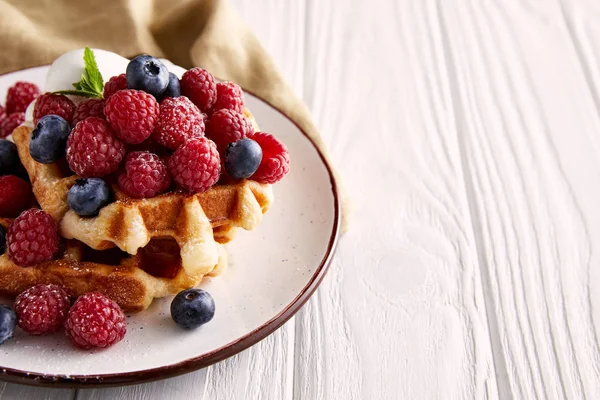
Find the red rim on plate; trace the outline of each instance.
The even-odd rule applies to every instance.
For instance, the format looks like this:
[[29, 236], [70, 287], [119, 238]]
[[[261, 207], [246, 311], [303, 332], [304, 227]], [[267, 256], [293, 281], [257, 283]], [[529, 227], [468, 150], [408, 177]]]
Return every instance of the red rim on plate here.
[[321, 282], [332, 260], [336, 248], [340, 230], [341, 213], [338, 190], [331, 167], [318, 147], [307, 133], [292, 119], [282, 111], [255, 94], [244, 90], [248, 94], [258, 99], [281, 114], [298, 128], [315, 149], [326, 168], [329, 175], [334, 202], [334, 216], [333, 227], [326, 252], [314, 274], [296, 297], [280, 312], [261, 326], [238, 339], [208, 353], [178, 363], [150, 369], [131, 372], [95, 375], [52, 375], [29, 372], [10, 368], [0, 368], [0, 380], [15, 383], [39, 386], [76, 388], [81, 387], [102, 387], [138, 384], [172, 377], [191, 372], [206, 367], [230, 357], [244, 350], [257, 343], [278, 329], [294, 315], [306, 302], [315, 291]]

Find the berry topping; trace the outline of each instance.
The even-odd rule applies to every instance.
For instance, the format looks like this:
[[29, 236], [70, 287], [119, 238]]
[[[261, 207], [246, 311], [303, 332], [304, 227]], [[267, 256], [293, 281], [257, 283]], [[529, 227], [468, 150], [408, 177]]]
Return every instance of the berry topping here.
[[15, 328], [17, 323], [17, 318], [15, 312], [11, 308], [6, 305], [0, 305], [0, 344], [2, 344], [7, 340], [12, 338], [14, 333]]
[[19, 215], [24, 210], [30, 207], [33, 203], [34, 199], [30, 183], [13, 175], [7, 175], [5, 176], [0, 176], [0, 217], [13, 218]]
[[105, 102], [101, 99], [89, 99], [84, 101], [78, 105], [74, 113], [73, 118], [71, 124], [73, 127], [79, 122], [89, 117], [96, 117], [104, 119], [105, 117], [104, 112], [104, 108]]
[[54, 163], [65, 155], [67, 140], [71, 131], [69, 123], [60, 116], [50, 114], [41, 118], [36, 126], [31, 133], [31, 138], [29, 146], [30, 155], [36, 161], [40, 163], [47, 164]]
[[289, 171], [290, 165], [290, 158], [286, 146], [272, 135], [268, 133], [257, 132], [249, 136], [261, 146], [263, 155], [260, 165], [255, 173], [250, 178], [260, 183], [267, 183], [272, 184], [277, 182], [283, 178]]
[[65, 320], [70, 306], [70, 301], [68, 295], [62, 287], [54, 284], [39, 284], [19, 294], [16, 298], [14, 306], [15, 311], [18, 318], [18, 325], [25, 331], [33, 335], [42, 335], [56, 331], [61, 327]]
[[8, 254], [12, 261], [18, 265], [23, 267], [33, 265], [45, 261], [52, 260], [57, 253], [59, 246], [59, 238], [54, 220], [46, 213], [38, 209], [29, 209], [20, 214], [16, 219], [12, 221], [9, 227], [7, 236], [8, 248]]
[[206, 124], [206, 136], [215, 142], [220, 152], [224, 152], [228, 145], [233, 142], [237, 141], [246, 137], [253, 132], [253, 128], [251, 122], [243, 115], [232, 110], [222, 109], [223, 110], [216, 111], [209, 119]]
[[106, 83], [104, 87], [104, 91], [103, 96], [106, 101], [115, 93], [120, 90], [124, 90], [129, 88], [128, 87], [126, 78], [126, 74], [119, 74], [121, 75], [111, 77]]
[[207, 70], [197, 67], [189, 70], [184, 73], [181, 79], [181, 84], [182, 94], [188, 97], [201, 111], [206, 112], [212, 108], [216, 101], [217, 97], [217, 91], [215, 79]]
[[2, 119], [0, 123], [0, 137], [2, 138], [6, 137], [11, 134], [15, 128], [16, 128], [25, 121], [25, 114], [21, 112], [16, 112], [9, 115]]
[[94, 117], [90, 117], [78, 123], [72, 131], [67, 142], [67, 161], [72, 171], [83, 177], [101, 177], [116, 171], [125, 154], [126, 150], [125, 145], [117, 138], [107, 122], [99, 118]]
[[6, 113], [6, 111], [4, 107], [0, 105], [0, 116]]
[[253, 139], [245, 138], [230, 144], [225, 151], [224, 164], [225, 169], [230, 176], [236, 179], [244, 179], [249, 177], [255, 173], [261, 162], [262, 158], [262, 149]]
[[204, 136], [205, 125], [203, 116], [199, 109], [185, 96], [174, 98], [167, 98], [160, 103], [160, 113], [156, 128], [152, 136], [157, 143], [170, 149], [174, 150], [187, 140], [193, 137], [199, 137]]
[[159, 116], [159, 106], [155, 98], [143, 91], [129, 89], [119, 91], [113, 95], [106, 101], [105, 110], [106, 117], [112, 127], [119, 138], [127, 143], [134, 144], [138, 144], [142, 142], [152, 134]]
[[192, 288], [183, 291], [177, 294], [173, 300], [170, 309], [172, 318], [177, 324], [186, 329], [191, 329], [196, 328], [210, 321], [214, 317], [215, 311], [215, 303], [211, 295], [202, 289]]
[[0, 255], [4, 254], [4, 253], [6, 249], [6, 233], [4, 228], [1, 224], [0, 226]]
[[145, 198], [152, 197], [168, 189], [171, 183], [171, 179], [166, 166], [162, 160], [155, 154], [147, 152], [138, 151], [129, 153], [125, 160], [125, 171], [119, 175], [118, 180], [119, 187], [128, 195], [137, 198]]
[[126, 322], [124, 313], [115, 302], [98, 292], [91, 292], [80, 296], [75, 302], [69, 311], [68, 316], [65, 322], [65, 332], [67, 336], [75, 346], [84, 349], [89, 349], [94, 347], [101, 348], [106, 348], [122, 340], [126, 332]]
[[170, 72], [169, 75], [169, 82], [167, 87], [160, 97], [161, 100], [170, 97], [175, 98], [181, 96], [181, 88], [179, 79], [174, 73]]
[[161, 61], [154, 57], [147, 55], [140, 55], [129, 62], [126, 71], [126, 76], [128, 87], [132, 89], [142, 90], [156, 97], [160, 96], [166, 89], [169, 82], [169, 73], [166, 67]]
[[221, 167], [220, 156], [214, 143], [206, 138], [202, 137], [188, 140], [177, 149], [168, 161], [168, 166], [174, 180], [185, 189], [191, 192], [204, 192], [214, 185], [219, 179]]
[[111, 199], [111, 193], [109, 187], [103, 179], [97, 178], [88, 178], [86, 179], [78, 179], [70, 189], [67, 196], [67, 201], [71, 209], [80, 216], [96, 216], [101, 208], [110, 203]]
[[29, 104], [41, 94], [40, 90], [35, 84], [28, 82], [18, 81], [13, 86], [8, 89], [6, 103], [6, 112], [9, 114], [17, 112], [25, 112]]
[[60, 116], [70, 124], [71, 122], [76, 108], [74, 104], [70, 99], [63, 95], [50, 93], [46, 93], [41, 95], [36, 102], [34, 109], [34, 123], [38, 123], [41, 118], [46, 115], [52, 114]]
[[0, 175], [6, 175], [12, 173], [20, 164], [16, 145], [12, 142], [4, 139], [0, 139]]
[[237, 112], [242, 113], [244, 109], [244, 98], [242, 89], [236, 84], [232, 82], [220, 82], [216, 84], [217, 92], [217, 98], [212, 110], [217, 111], [221, 109], [229, 109]]

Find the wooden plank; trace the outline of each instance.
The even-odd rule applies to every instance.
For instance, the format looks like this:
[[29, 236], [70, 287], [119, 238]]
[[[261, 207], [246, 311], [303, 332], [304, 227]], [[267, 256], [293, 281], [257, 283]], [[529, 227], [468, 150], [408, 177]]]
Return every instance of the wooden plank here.
[[51, 389], [29, 386], [6, 383], [0, 383], [0, 400], [29, 399], [60, 400], [67, 400], [75, 398], [75, 389]]
[[307, 14], [304, 95], [347, 181], [357, 209], [349, 232], [343, 237], [333, 268], [314, 298], [297, 316], [294, 399], [437, 399], [498, 398], [476, 250], [462, 169], [459, 136], [453, 111], [453, 100], [438, 10], [434, 1], [397, 1], [353, 2], [351, 6], [329, 1], [308, 1]]
[[448, 48], [450, 70], [454, 71], [450, 84], [455, 97], [456, 125], [461, 134], [467, 186], [475, 222], [488, 309], [501, 398], [534, 399], [559, 398], [588, 399], [600, 398], [600, 357], [597, 337], [600, 300], [598, 267], [600, 259], [594, 248], [600, 237], [599, 191], [600, 165], [598, 161], [600, 121], [598, 103], [598, 45], [600, 32], [595, 24], [600, 8], [592, 2], [502, 2], [487, 0], [448, 3], [440, 2], [442, 25]]

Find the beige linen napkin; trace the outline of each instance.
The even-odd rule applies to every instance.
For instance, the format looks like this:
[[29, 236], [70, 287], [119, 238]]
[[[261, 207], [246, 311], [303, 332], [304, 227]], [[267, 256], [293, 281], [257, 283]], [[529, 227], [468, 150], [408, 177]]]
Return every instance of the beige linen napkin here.
[[[279, 108], [307, 132], [329, 160], [329, 155], [304, 103], [297, 98], [256, 38], [226, 0], [166, 0], [162, 1], [144, 0], [0, 0], [0, 74], [28, 67], [49, 64], [58, 56], [69, 50], [86, 46], [110, 50], [127, 57], [145, 53], [166, 58], [183, 67], [203, 66], [221, 79], [234, 81]], [[344, 214], [346, 206], [345, 196], [340, 192]], [[338, 188], [341, 183], [336, 175]]]

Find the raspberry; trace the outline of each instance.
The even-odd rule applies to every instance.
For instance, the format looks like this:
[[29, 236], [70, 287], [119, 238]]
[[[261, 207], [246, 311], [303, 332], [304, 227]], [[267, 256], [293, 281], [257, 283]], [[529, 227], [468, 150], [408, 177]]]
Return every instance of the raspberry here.
[[183, 95], [187, 96], [201, 111], [207, 111], [211, 109], [217, 100], [217, 89], [215, 79], [207, 70], [197, 67], [184, 72], [180, 82]]
[[65, 324], [65, 331], [66, 335], [77, 348], [88, 349], [95, 347], [106, 348], [122, 340], [126, 332], [126, 322], [124, 313], [115, 302], [99, 292], [91, 292], [81, 296], [75, 301], [68, 314]]
[[71, 126], [73, 127], [79, 122], [89, 117], [96, 117], [100, 118], [105, 119], [104, 110], [105, 101], [101, 99], [89, 99], [79, 104], [76, 109], [73, 115]]
[[171, 182], [171, 178], [163, 161], [155, 154], [139, 151], [129, 153], [125, 160], [125, 172], [121, 173], [118, 178], [119, 187], [128, 195], [133, 197], [142, 198], [153, 197], [169, 188]]
[[6, 112], [9, 114], [17, 112], [25, 112], [25, 111], [29, 104], [39, 96], [41, 92], [37, 85], [27, 82], [20, 81], [8, 89], [6, 104]]
[[90, 117], [78, 123], [72, 131], [67, 142], [67, 151], [66, 158], [71, 170], [80, 176], [85, 177], [101, 177], [116, 171], [125, 154], [126, 150], [125, 145], [117, 139], [109, 125], [106, 121], [96, 117]]
[[203, 116], [199, 109], [186, 97], [183, 96], [175, 98], [167, 98], [160, 103], [160, 113], [156, 128], [152, 136], [157, 143], [170, 149], [174, 150], [187, 140], [193, 137], [199, 137], [204, 136], [205, 125]]
[[155, 127], [159, 114], [159, 106], [155, 98], [151, 95], [145, 92], [137, 90], [128, 89], [119, 91], [113, 95], [106, 101], [105, 112], [108, 121], [118, 137], [126, 143], [135, 144], [141, 143], [151, 135]]
[[5, 176], [0, 176], [0, 217], [9, 218], [13, 218], [17, 216], [25, 209], [30, 207], [33, 203], [34, 199], [31, 186], [28, 182], [13, 175], [7, 175]]
[[11, 222], [7, 234], [8, 254], [12, 261], [21, 267], [30, 266], [45, 261], [52, 260], [57, 253], [59, 246], [59, 238], [55, 222], [50, 215], [39, 209], [29, 209], [20, 214], [16, 219]]
[[0, 138], [4, 138], [11, 134], [12, 134], [13, 130], [25, 121], [25, 114], [22, 112], [16, 112], [6, 116], [6, 117], [0, 120]]
[[65, 119], [70, 125], [76, 108], [74, 104], [70, 99], [63, 95], [49, 93], [45, 93], [37, 99], [34, 109], [34, 122], [36, 125], [43, 116], [51, 114], [57, 115]]
[[206, 138], [202, 137], [188, 140], [177, 149], [168, 161], [168, 166], [174, 180], [185, 189], [192, 192], [203, 192], [207, 190], [218, 181], [221, 169], [221, 163], [219, 154], [214, 143]]
[[262, 160], [256, 172], [249, 178], [260, 183], [267, 183], [272, 184], [277, 182], [283, 178], [289, 171], [290, 165], [290, 158], [286, 146], [272, 135], [268, 133], [257, 132], [250, 135], [250, 138], [254, 140], [261, 146], [263, 154]]
[[105, 83], [103, 95], [104, 99], [107, 100], [115, 93], [120, 90], [124, 90], [128, 88], [126, 77], [124, 73], [117, 76], [112, 77]]
[[32, 287], [18, 295], [15, 301], [14, 308], [18, 318], [18, 325], [25, 331], [33, 335], [42, 335], [57, 331], [65, 321], [70, 305], [69, 297], [62, 287], [54, 284], [39, 284]]
[[223, 110], [216, 111], [209, 119], [206, 124], [206, 135], [216, 143], [219, 152], [223, 153], [229, 144], [244, 138], [253, 132], [253, 128], [250, 121], [240, 113], [227, 109], [221, 109]]
[[212, 108], [213, 112], [223, 109], [229, 109], [237, 112], [242, 113], [244, 109], [244, 101], [242, 88], [233, 82], [220, 82], [216, 84], [217, 92], [217, 98], [215, 103]]
[[6, 112], [5, 108], [4, 107], [0, 105], [0, 116], [5, 114]]

